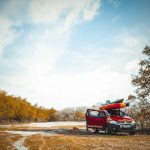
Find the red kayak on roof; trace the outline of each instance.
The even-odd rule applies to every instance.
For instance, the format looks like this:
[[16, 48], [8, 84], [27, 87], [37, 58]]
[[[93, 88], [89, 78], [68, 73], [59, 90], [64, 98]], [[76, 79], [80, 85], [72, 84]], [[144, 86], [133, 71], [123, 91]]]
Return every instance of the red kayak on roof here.
[[129, 105], [125, 103], [109, 103], [111, 104], [107, 104], [100, 107], [101, 110], [114, 109], [124, 108], [125, 107]]

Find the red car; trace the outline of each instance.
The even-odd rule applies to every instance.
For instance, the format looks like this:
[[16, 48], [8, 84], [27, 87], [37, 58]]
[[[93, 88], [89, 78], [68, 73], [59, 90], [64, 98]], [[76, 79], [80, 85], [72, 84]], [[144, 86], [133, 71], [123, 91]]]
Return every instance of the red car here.
[[129, 134], [133, 134], [132, 135], [136, 133], [136, 124], [134, 120], [125, 113], [119, 109], [112, 109], [105, 111], [107, 110], [101, 110], [87, 109], [86, 116], [86, 126], [87, 132], [89, 128], [91, 128], [95, 130], [95, 132], [98, 132], [100, 130], [104, 130], [106, 135], [107, 134], [108, 134], [120, 132], [129, 132]]

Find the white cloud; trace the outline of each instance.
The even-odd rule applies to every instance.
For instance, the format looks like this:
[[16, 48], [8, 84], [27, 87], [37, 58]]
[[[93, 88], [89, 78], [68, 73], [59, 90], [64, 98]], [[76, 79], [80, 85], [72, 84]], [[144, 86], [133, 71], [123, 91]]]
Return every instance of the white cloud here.
[[117, 23], [120, 18], [120, 15], [115, 16], [112, 20], [112, 23]]
[[78, 22], [85, 20], [86, 21], [92, 20], [95, 15], [96, 15], [98, 10], [100, 6], [100, 0], [75, 0], [77, 1], [69, 0], [60, 1], [44, 0], [43, 1], [37, 0], [32, 0], [30, 5], [30, 9], [29, 14], [31, 22], [36, 23], [34, 24], [49, 23], [61, 23], [61, 27], [58, 29], [63, 28], [60, 30], [66, 31], [66, 30], [71, 28], [72, 26]]
[[120, 0], [108, 0], [108, 3], [112, 4], [113, 6], [117, 8], [120, 4]]
[[142, 30], [141, 29], [141, 28], [135, 26], [133, 30], [133, 28], [122, 28], [122, 29], [119, 34], [115, 37], [115, 41], [116, 41], [122, 45], [122, 47], [126, 48], [124, 47], [129, 48], [140, 47], [141, 45], [144, 46], [148, 43], [150, 42], [149, 37], [150, 36], [148, 32], [147, 33], [148, 28], [144, 27], [141, 27], [146, 29]]
[[[27, 51], [34, 51], [34, 52], [31, 59], [30, 57], [27, 62], [25, 60], [24, 65], [29, 75], [33, 76], [36, 72], [36, 76], [38, 76], [49, 73], [52, 69], [56, 62], [63, 54], [67, 49], [68, 43], [69, 45], [69, 40], [71, 37], [71, 33], [73, 26], [77, 23], [81, 21], [92, 19], [96, 14], [99, 7], [99, 0], [88, 0], [79, 1], [81, 0], [75, 1], [66, 0], [64, 1], [56, 1], [46, 0], [42, 1], [36, 0], [32, 0], [30, 6], [29, 13], [30, 19], [30, 23], [36, 26], [40, 25], [41, 30], [38, 28], [34, 31], [30, 33], [29, 38], [25, 39], [29, 42], [26, 43], [31, 43], [29, 47], [26, 47], [30, 50]], [[88, 19], [83, 17], [81, 13], [85, 13], [83, 14], [89, 16]]]
[[[69, 33], [74, 25], [79, 22], [92, 20], [95, 15], [96, 15], [98, 10], [100, 6], [100, 0], [85, 0], [81, 1], [79, 0], [75, 1], [71, 0], [65, 0], [63, 1], [59, 0], [55, 1], [51, 0], [33, 0], [29, 2], [21, 1], [13, 0], [15, 1], [11, 1], [5, 5], [5, 8], [2, 8], [0, 17], [0, 25], [1, 23], [0, 31], [0, 51], [1, 53], [4, 49], [6, 47], [16, 39], [19, 35], [19, 33], [12, 28], [18, 26], [18, 22], [21, 25], [28, 24], [32, 24], [35, 26], [39, 25], [42, 26], [43, 30], [46, 31], [45, 27], [49, 31], [47, 32], [47, 36], [53, 32], [53, 36], [63, 36], [60, 34], [69, 34]], [[25, 11], [24, 13], [21, 11]], [[39, 31], [34, 31], [37, 32]], [[48, 36], [47, 39], [49, 38]]]
[[[62, 100], [64, 104], [61, 106], [64, 107], [68, 102], [68, 105], [76, 105], [81, 99], [87, 90], [78, 89], [79, 83], [83, 77], [72, 77], [68, 75], [59, 74], [55, 74], [53, 69], [55, 66], [55, 64], [67, 49], [71, 35], [72, 30], [75, 24], [80, 23], [84, 21], [88, 21], [92, 20], [97, 13], [98, 9], [100, 6], [100, 0], [82, 0], [84, 1], [76, 0], [78, 1], [70, 0], [61, 1], [45, 0], [42, 1], [38, 0], [32, 0], [29, 7], [26, 7], [26, 15], [19, 11], [24, 5], [21, 3], [17, 5], [17, 1], [13, 1], [13, 4], [9, 3], [7, 7], [8, 13], [5, 11], [2, 13], [5, 14], [5, 20], [0, 20], [4, 24], [0, 28], [2, 35], [0, 38], [1, 42], [0, 51], [4, 50], [6, 46], [11, 43], [18, 37], [18, 33], [12, 28], [17, 26], [19, 22], [21, 28], [25, 31], [28, 29], [28, 34], [23, 37], [21, 46], [16, 47], [15, 51], [19, 50], [18, 51], [22, 53], [23, 57], [17, 58], [17, 63], [22, 66], [22, 72], [15, 73], [15, 76], [12, 75], [10, 76], [1, 75], [0, 78], [4, 84], [0, 87], [9, 91], [10, 93], [24, 97], [26, 97], [34, 103], [39, 103], [39, 104], [47, 107], [56, 106], [57, 108], [61, 107], [60, 104], [60, 100]], [[24, 27], [24, 25], [31, 25], [31, 29]], [[82, 84], [83, 89], [84, 88], [85, 80]], [[74, 95], [73, 102], [71, 99]], [[13, 15], [11, 15], [11, 10], [12, 12]], [[11, 18], [13, 16], [14, 20]], [[83, 94], [79, 92], [84, 92]]]
[[14, 41], [19, 35], [19, 33], [17, 33], [14, 29], [13, 31], [12, 27], [14, 24], [15, 23], [10, 20], [1, 16], [0, 17], [0, 53], [2, 53], [6, 47]]
[[139, 64], [139, 60], [135, 59], [131, 61], [126, 63], [125, 67], [125, 71], [129, 73], [130, 74], [136, 74], [137, 73], [139, 69], [139, 65], [137, 64]]
[[86, 6], [83, 12], [83, 18], [88, 21], [88, 20], [92, 20], [95, 15], [97, 14], [97, 10], [99, 9], [100, 5], [100, 0], [93, 0], [95, 1], [88, 0], [88, 4], [86, 1]]
[[[30, 100], [32, 100], [32, 103], [38, 103], [43, 106], [48, 107], [54, 107], [58, 109], [60, 109], [66, 107], [77, 106], [82, 105], [91, 106], [95, 104], [100, 101], [103, 102], [107, 99], [127, 98], [128, 95], [133, 91], [130, 80], [130, 75], [127, 73], [118, 73], [107, 68], [103, 68], [90, 72], [86, 72], [79, 74], [70, 75], [66, 74], [58, 74], [54, 73], [47, 75], [43, 76], [34, 76], [34, 78], [30, 78], [27, 76], [22, 77], [20, 76], [19, 78], [15, 76], [9, 80], [9, 84], [8, 87], [9, 91], [13, 93], [13, 94], [20, 95], [26, 97]], [[14, 87], [15, 85], [15, 88], [11, 88], [12, 86]]]
[[123, 45], [124, 43], [124, 46], [130, 47], [139, 46], [141, 44], [141, 40], [137, 37], [133, 36], [130, 34], [126, 32], [122, 32], [117, 38], [117, 40], [121, 42]]

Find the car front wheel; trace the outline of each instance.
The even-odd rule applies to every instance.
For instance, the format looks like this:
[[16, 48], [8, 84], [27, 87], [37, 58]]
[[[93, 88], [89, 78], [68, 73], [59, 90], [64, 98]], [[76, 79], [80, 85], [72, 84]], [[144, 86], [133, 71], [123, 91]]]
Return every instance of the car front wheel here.
[[106, 126], [105, 131], [106, 136], [107, 135], [111, 134], [111, 131], [109, 127], [110, 126]]
[[128, 135], [135, 135], [136, 133], [136, 131], [132, 131], [128, 133], [130, 134]]

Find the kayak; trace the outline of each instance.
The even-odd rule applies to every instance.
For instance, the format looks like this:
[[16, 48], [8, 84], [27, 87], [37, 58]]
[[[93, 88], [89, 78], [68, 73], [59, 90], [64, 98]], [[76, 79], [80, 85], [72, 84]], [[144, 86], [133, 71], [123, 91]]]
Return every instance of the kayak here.
[[113, 102], [110, 103], [121, 103], [125, 100], [124, 99], [121, 99], [117, 100]]
[[123, 108], [129, 106], [128, 103], [109, 103], [111, 104], [107, 104], [100, 107], [100, 109], [104, 110], [109, 109], [116, 109]]
[[123, 99], [119, 99], [111, 102], [110, 100], [105, 101], [107, 102], [103, 104], [101, 105], [104, 105], [116, 103], [121, 103], [125, 100]]

